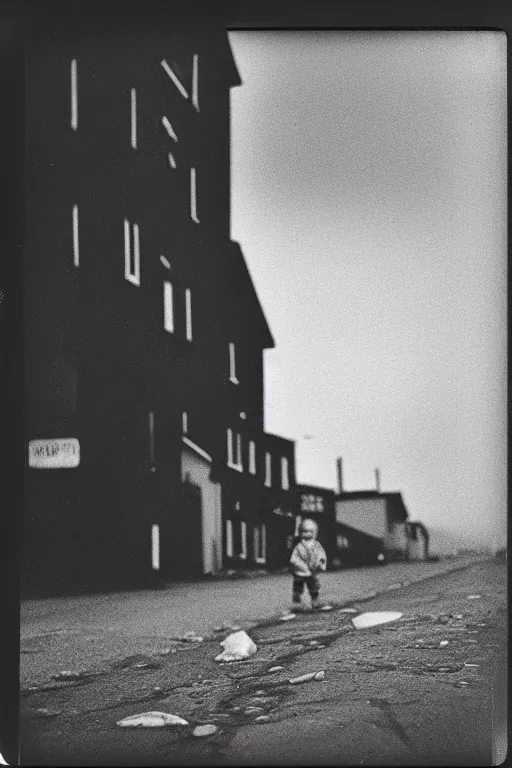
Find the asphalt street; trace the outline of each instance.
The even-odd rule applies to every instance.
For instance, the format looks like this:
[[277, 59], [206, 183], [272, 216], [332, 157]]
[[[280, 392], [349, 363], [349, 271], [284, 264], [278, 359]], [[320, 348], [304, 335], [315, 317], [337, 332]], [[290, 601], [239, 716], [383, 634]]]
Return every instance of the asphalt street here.
[[[20, 683], [22, 688], [42, 682], [61, 670], [82, 668], [100, 671], [107, 664], [137, 653], [151, 653], [165, 647], [167, 641], [191, 630], [208, 637], [215, 626], [226, 624], [249, 626], [270, 618], [290, 606], [291, 594], [291, 578], [289, 574], [259, 576], [251, 579], [228, 579], [173, 584], [162, 590], [123, 592], [88, 596], [24, 601], [21, 605], [21, 644]], [[467, 557], [434, 562], [400, 563], [379, 567], [352, 569], [326, 573], [322, 577], [321, 599], [339, 604], [406, 582], [413, 581], [460, 567], [475, 558]]]
[[[203, 642], [185, 642], [155, 634], [151, 650], [119, 655], [112, 646], [110, 660], [91, 668], [78, 664], [58, 667], [61, 671], [74, 671], [77, 677], [60, 679], [49, 663], [46, 678], [22, 686], [21, 713], [21, 764], [39, 765], [322, 764], [353, 765], [498, 765], [506, 676], [506, 627], [507, 619], [506, 564], [489, 560], [472, 564], [451, 562], [451, 571], [441, 568], [428, 579], [404, 577], [415, 570], [402, 566], [402, 580], [412, 583], [399, 587], [396, 568], [384, 579], [385, 569], [378, 569], [381, 594], [370, 598], [370, 584], [360, 581], [360, 595], [338, 601], [333, 612], [306, 612], [284, 622], [273, 611], [282, 604], [269, 602], [263, 622], [237, 620], [259, 646], [255, 655], [246, 661], [222, 665], [213, 661], [228, 630], [205, 635]], [[115, 725], [122, 717], [150, 710], [164, 711], [184, 717], [190, 725], [165, 728], [123, 729]], [[349, 603], [355, 612], [397, 609], [403, 616], [393, 623], [357, 631], [341, 605]], [[269, 587], [282, 581], [277, 577], [263, 577], [256, 580], [214, 585], [210, 589], [241, 591], [252, 597], [258, 589], [268, 601]], [[34, 605], [30, 604], [33, 630], [22, 642], [26, 658], [46, 655], [34, 628]], [[346, 581], [347, 571], [326, 576], [326, 596]], [[323, 670], [325, 679], [294, 685], [289, 682], [294, 676]], [[199, 724], [215, 724], [218, 730], [208, 737], [196, 738], [191, 730]], [[73, 635], [65, 633], [74, 616], [68, 612], [66, 624], [56, 636], [64, 646]], [[194, 626], [184, 625], [188, 630], [209, 626], [210, 612]], [[235, 617], [225, 605], [220, 611], [231, 620]], [[188, 592], [194, 588], [181, 585], [174, 593]], [[66, 615], [56, 609], [59, 623]], [[194, 585], [199, 594], [207, 585]], [[159, 625], [155, 617], [151, 630]]]

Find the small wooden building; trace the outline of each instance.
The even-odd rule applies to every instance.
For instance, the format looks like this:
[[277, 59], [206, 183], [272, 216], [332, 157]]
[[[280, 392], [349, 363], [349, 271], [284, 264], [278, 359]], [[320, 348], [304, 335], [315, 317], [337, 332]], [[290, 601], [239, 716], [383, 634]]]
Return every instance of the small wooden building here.
[[407, 522], [407, 559], [413, 561], [427, 561], [429, 557], [429, 536], [428, 531], [424, 525], [420, 522]]
[[381, 541], [384, 549], [383, 553], [387, 561], [394, 560], [404, 560], [406, 556], [408, 543], [406, 525], [408, 514], [400, 492], [390, 492], [382, 493], [375, 490], [365, 491], [344, 492], [337, 495], [335, 501], [336, 523], [348, 526], [353, 529]]
[[336, 553], [333, 559], [333, 565], [337, 568], [349, 568], [382, 564], [386, 563], [384, 539], [367, 533], [342, 523], [335, 522], [335, 545]]

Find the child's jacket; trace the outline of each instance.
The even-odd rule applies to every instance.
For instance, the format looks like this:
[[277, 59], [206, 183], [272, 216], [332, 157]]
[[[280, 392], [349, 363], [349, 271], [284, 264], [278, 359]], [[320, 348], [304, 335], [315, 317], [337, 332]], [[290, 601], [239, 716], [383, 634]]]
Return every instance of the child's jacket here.
[[310, 547], [301, 541], [295, 546], [290, 559], [291, 571], [297, 576], [307, 577], [318, 571], [325, 571], [327, 558], [325, 551], [320, 543], [315, 539]]

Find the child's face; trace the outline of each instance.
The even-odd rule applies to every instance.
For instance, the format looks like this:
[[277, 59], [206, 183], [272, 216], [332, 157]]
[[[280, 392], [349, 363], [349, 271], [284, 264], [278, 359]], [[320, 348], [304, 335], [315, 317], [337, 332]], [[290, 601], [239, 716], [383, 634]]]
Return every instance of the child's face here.
[[316, 538], [316, 527], [310, 524], [306, 524], [301, 527], [301, 538], [303, 539], [310, 540]]

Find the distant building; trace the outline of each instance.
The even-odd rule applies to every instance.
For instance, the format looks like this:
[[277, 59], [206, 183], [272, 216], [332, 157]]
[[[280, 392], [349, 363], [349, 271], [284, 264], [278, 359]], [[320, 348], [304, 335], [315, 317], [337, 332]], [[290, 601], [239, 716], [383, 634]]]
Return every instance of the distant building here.
[[348, 568], [384, 564], [386, 559], [383, 539], [372, 535], [342, 523], [335, 522], [335, 533], [334, 542], [336, 553], [332, 560], [335, 567]]
[[227, 461], [224, 467], [220, 468], [217, 476], [222, 484], [222, 503], [224, 526], [224, 566], [229, 569], [280, 569], [286, 566], [289, 558], [289, 541], [293, 534], [294, 525], [293, 514], [293, 503], [295, 483], [295, 442], [260, 431], [241, 428], [241, 431], [228, 436], [228, 441], [232, 439], [236, 442], [240, 434], [242, 448], [235, 462]]
[[[401, 494], [397, 492], [389, 493], [383, 493], [374, 490], [347, 492], [336, 495], [335, 502], [336, 525], [344, 525], [378, 541], [386, 560], [405, 559], [407, 554], [407, 535], [406, 522], [408, 515]], [[364, 543], [360, 537], [357, 544], [362, 547]], [[373, 547], [368, 539], [367, 546]]]
[[424, 561], [428, 560], [429, 554], [429, 535], [425, 526], [420, 522], [410, 522], [408, 521], [406, 525], [407, 535], [407, 560], [419, 560]]
[[237, 564], [276, 567], [287, 561], [287, 537], [293, 534], [294, 442], [264, 432], [263, 405], [264, 386], [263, 351], [275, 345], [239, 245], [230, 241], [230, 89], [241, 84], [224, 28], [212, 19], [206, 29], [166, 16], [166, 24], [154, 25], [141, 19], [117, 23], [46, 20], [27, 40], [25, 61], [26, 173], [25, 245], [26, 367], [25, 398], [27, 461], [22, 591], [25, 595], [149, 586], [171, 579], [193, 578]]
[[335, 513], [334, 504], [335, 494], [334, 490], [312, 485], [299, 484], [296, 489], [295, 522], [295, 537], [299, 532], [300, 523], [306, 518], [310, 518], [316, 521], [319, 527], [318, 539], [326, 551], [328, 562], [328, 567], [332, 566], [333, 560], [336, 556], [335, 533]]

